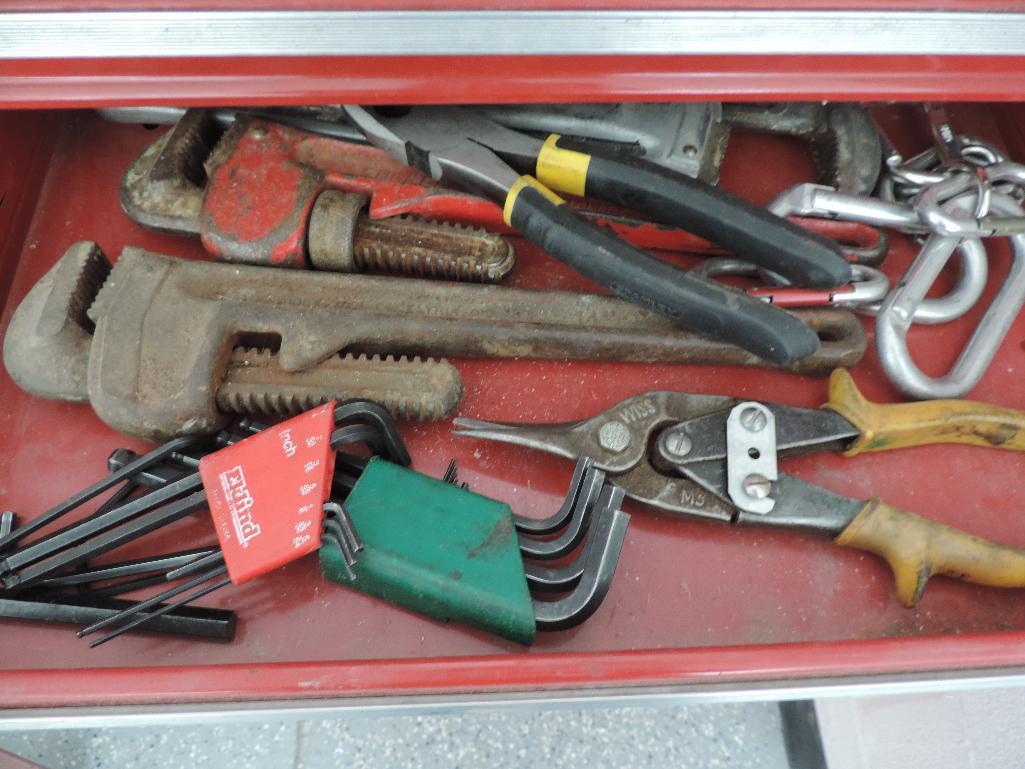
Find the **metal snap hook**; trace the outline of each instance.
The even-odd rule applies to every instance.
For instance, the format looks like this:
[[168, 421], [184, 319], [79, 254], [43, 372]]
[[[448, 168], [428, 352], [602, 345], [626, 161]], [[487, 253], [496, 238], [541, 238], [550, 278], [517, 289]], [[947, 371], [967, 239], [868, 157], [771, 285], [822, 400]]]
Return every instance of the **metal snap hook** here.
[[[1012, 250], [1012, 261], [1007, 278], [950, 371], [942, 377], [931, 377], [923, 373], [911, 359], [906, 337], [916, 309], [958, 244], [959, 237], [935, 232], [927, 241], [902, 280], [883, 303], [876, 320], [876, 345], [881, 364], [892, 382], [905, 394], [918, 399], [957, 398], [971, 390], [980, 380], [1025, 301], [1025, 234], [1009, 235]], [[991, 201], [992, 209], [1002, 216], [1021, 217], [1025, 214], [1018, 202], [1001, 193], [994, 193]], [[946, 203], [945, 208], [966, 211], [970, 203], [964, 197]]]
[[[1007, 236], [1025, 233], [1025, 219], [1018, 210], [1018, 215], [992, 216], [986, 211], [980, 215], [965, 216], [949, 210], [943, 204], [952, 198], [970, 191], [974, 184], [981, 191], [984, 187], [990, 189], [999, 182], [1008, 182], [1016, 186], [1025, 185], [1025, 165], [1012, 162], [1003, 162], [985, 169], [986, 178], [982, 182], [977, 175], [961, 174], [954, 175], [922, 191], [914, 204], [922, 220], [933, 231], [944, 235], [958, 237], [984, 237]], [[985, 208], [979, 203], [975, 210]]]
[[[954, 251], [959, 257], [959, 276], [955, 285], [947, 294], [939, 297], [923, 298], [914, 309], [912, 322], [925, 325], [935, 325], [952, 321], [962, 316], [975, 305], [984, 290], [988, 277], [988, 257], [981, 240], [969, 238], [955, 242]], [[885, 296], [883, 301], [864, 304], [857, 308], [859, 312], [871, 315], [879, 315]], [[941, 259], [945, 265], [950, 255], [938, 251], [930, 258]]]
[[778, 216], [809, 216], [858, 222], [878, 227], [886, 227], [913, 233], [925, 231], [917, 211], [909, 204], [840, 192], [831, 187], [810, 183], [794, 185], [780, 193], [768, 204], [767, 209]]

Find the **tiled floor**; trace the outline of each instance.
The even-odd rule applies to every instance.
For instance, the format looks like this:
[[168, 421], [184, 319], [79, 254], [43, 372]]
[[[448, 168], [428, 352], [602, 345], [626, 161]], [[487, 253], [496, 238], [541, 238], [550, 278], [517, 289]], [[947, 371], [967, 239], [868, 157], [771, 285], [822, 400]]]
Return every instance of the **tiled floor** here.
[[826, 700], [818, 703], [817, 712], [830, 769], [986, 769], [993, 767], [1008, 769], [1025, 767], [1025, 732], [1019, 727], [1025, 707], [1025, 688], [998, 689], [925, 695], [915, 694], [871, 698]]
[[[97, 769], [135, 767], [150, 769], [289, 769], [376, 769], [380, 767], [524, 769], [570, 767], [589, 769], [652, 767], [680, 769], [784, 769], [787, 765], [779, 709], [774, 703], [666, 707], [532, 711], [515, 710], [473, 711], [460, 715], [361, 717], [357, 714], [336, 720], [188, 727], [12, 732], [0, 732], [0, 747], [51, 769]], [[994, 690], [820, 700], [815, 708], [830, 769], [969, 769], [1025, 767], [1025, 733], [1017, 726], [1025, 706], [1025, 689]], [[792, 769], [806, 769], [813, 764], [795, 763]], [[0, 769], [9, 766], [0, 754]]]
[[320, 769], [324, 768], [371, 769], [390, 767], [521, 769], [540, 767], [585, 767], [589, 769], [648, 767], [680, 769], [783, 769], [787, 766], [778, 708], [773, 704], [695, 705], [680, 707], [533, 711], [476, 711], [462, 715], [380, 717], [248, 725], [0, 733], [0, 747], [52, 769], [130, 767], [153, 769], [242, 769]]

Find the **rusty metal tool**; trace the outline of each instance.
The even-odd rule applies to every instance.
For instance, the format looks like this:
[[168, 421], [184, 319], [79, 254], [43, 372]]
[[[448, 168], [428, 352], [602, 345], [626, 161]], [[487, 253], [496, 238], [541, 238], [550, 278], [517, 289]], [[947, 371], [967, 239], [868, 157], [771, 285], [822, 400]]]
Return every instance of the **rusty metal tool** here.
[[175, 127], [145, 150], [122, 177], [121, 208], [136, 222], [154, 229], [179, 235], [198, 235], [211, 255], [230, 262], [351, 272], [371, 270], [490, 283], [504, 278], [514, 264], [513, 248], [505, 238], [485, 230], [405, 216], [373, 218], [366, 214], [376, 177], [388, 174], [400, 187], [410, 175], [382, 165], [364, 148], [309, 134], [282, 124], [243, 117], [224, 131], [210, 112], [189, 110]]
[[683, 227], [799, 284], [822, 288], [842, 285], [850, 279], [850, 268], [836, 243], [813, 234], [725, 192], [643, 161], [581, 151], [552, 134], [544, 141], [498, 124], [478, 110], [455, 107], [413, 107], [397, 115], [346, 105], [347, 113], [373, 143], [399, 160], [440, 180], [477, 192], [502, 204], [506, 222], [557, 260], [622, 297], [681, 326], [739, 346], [771, 362], [784, 365], [816, 352], [819, 339], [805, 326], [784, 311], [675, 268], [569, 211], [555, 192], [594, 197], [647, 212], [655, 221]]
[[898, 599], [909, 608], [919, 602], [930, 576], [944, 575], [987, 586], [1025, 589], [1025, 550], [993, 543], [879, 501], [849, 499], [786, 474], [777, 468], [777, 459], [829, 450], [843, 451], [847, 455], [933, 444], [957, 443], [1025, 452], [1025, 413], [967, 401], [942, 401], [880, 406], [864, 399], [845, 370], [836, 370], [830, 380], [829, 401], [819, 410], [719, 396], [660, 391], [638, 394], [589, 419], [573, 423], [519, 425], [456, 419], [456, 434], [526, 446], [570, 458], [586, 455], [632, 498], [671, 512], [741, 525], [762, 525], [811, 531], [831, 537], [838, 544], [877, 554], [887, 560], [895, 574]]
[[[282, 299], [291, 303], [295, 318], [302, 314], [303, 300], [296, 287], [279, 286], [235, 319], [224, 316], [220, 322], [209, 314], [216, 302], [211, 294], [206, 297], [205, 321], [196, 316], [192, 321], [214, 322], [206, 332], [168, 319], [157, 326], [135, 326], [141, 337], [152, 338], [153, 352], [163, 360], [137, 361], [140, 371], [129, 373], [110, 391], [107, 383], [89, 384], [88, 372], [96, 324], [85, 314], [109, 276], [111, 266], [97, 245], [85, 242], [73, 245], [52, 270], [33, 288], [4, 339], [4, 363], [24, 388], [40, 396], [69, 401], [89, 401], [91, 397], [115, 403], [126, 399], [126, 387], [133, 388], [143, 412], [150, 397], [158, 411], [164, 409], [156, 403], [166, 395], [149, 389], [148, 380], [159, 390], [166, 374], [188, 377], [188, 361], [176, 362], [173, 355], [156, 352], [175, 335], [185, 333], [176, 343], [191, 347], [186, 338], [194, 332], [199, 340], [207, 332], [220, 335], [203, 366], [210, 378], [201, 383], [193, 377], [187, 387], [196, 388], [187, 399], [198, 396], [205, 404], [198, 414], [215, 412], [223, 416], [296, 413], [329, 400], [366, 399], [381, 403], [397, 416], [418, 419], [439, 419], [451, 412], [463, 393], [458, 371], [447, 362], [415, 357], [350, 354], [333, 355], [326, 349], [320, 360], [284, 369], [276, 353], [239, 344], [242, 340], [268, 341], [260, 306], [276, 307]], [[111, 309], [113, 319], [100, 325], [118, 325], [117, 314], [128, 309], [121, 297]], [[186, 410], [174, 431], [198, 432], [187, 425], [191, 415]], [[270, 270], [229, 267], [229, 271], [256, 269], [255, 276], [267, 276]], [[125, 431], [153, 438], [160, 434], [139, 429]], [[322, 277], [308, 275], [303, 279], [314, 286]], [[279, 330], [289, 326], [278, 310]], [[112, 347], [105, 347], [106, 355], [117, 354]], [[400, 281], [384, 281], [388, 288]], [[169, 317], [175, 313], [165, 305]]]
[[[722, 365], [767, 365], [752, 353], [679, 328], [664, 318], [612, 297], [358, 275], [325, 274], [182, 260], [131, 248], [125, 249], [106, 279], [84, 279], [92, 271], [108, 274], [107, 260], [95, 244], [74, 245], [30, 292], [14, 314], [4, 342], [4, 361], [13, 379], [26, 391], [52, 398], [90, 402], [102, 420], [127, 433], [161, 441], [171, 435], [214, 432], [227, 421], [224, 392], [246, 390], [232, 367], [232, 354], [242, 340], [267, 340], [277, 347], [274, 357], [281, 384], [259, 386], [274, 403], [303, 405], [356, 395], [388, 405], [393, 413], [439, 419], [454, 408], [462, 391], [457, 372], [448, 363], [395, 361], [393, 376], [370, 389], [361, 369], [330, 391], [305, 390], [309, 373], [346, 351], [508, 358], [583, 359]], [[855, 365], [866, 348], [861, 322], [845, 311], [821, 310], [796, 314], [822, 337], [821, 351], [786, 368], [800, 374], [823, 375], [834, 367]], [[234, 400], [255, 410], [266, 402], [252, 387]], [[88, 331], [73, 309], [88, 306]], [[61, 368], [51, 367], [59, 355]]]
[[875, 123], [868, 111], [860, 105], [851, 103], [785, 103], [771, 104], [733, 103], [723, 104], [723, 120], [734, 130], [772, 133], [792, 136], [808, 143], [816, 169], [818, 182], [851, 194], [870, 194], [876, 187], [882, 164], [882, 139]]
[[[141, 155], [122, 181], [122, 205], [127, 214], [142, 225], [180, 234], [198, 234], [203, 191], [200, 181], [206, 174], [203, 158], [210, 158], [214, 141], [242, 114], [246, 120], [290, 126], [284, 134], [297, 162], [321, 166], [331, 188], [369, 199], [364, 210], [369, 219], [393, 222], [400, 217], [446, 221], [505, 235], [516, 232], [504, 222], [501, 207], [484, 198], [446, 188], [426, 175], [395, 160], [379, 149], [366, 146], [363, 134], [350, 125], [339, 106], [293, 109], [214, 109], [201, 118], [182, 108], [118, 108], [98, 111], [109, 121], [175, 125], [189, 113], [185, 126], [198, 120], [206, 127], [199, 140], [187, 140], [190, 134], [183, 129], [162, 137]], [[780, 122], [785, 134], [816, 137], [811, 142], [813, 160], [827, 160], [818, 177], [838, 187], [868, 193], [874, 184], [862, 190], [869, 173], [878, 174], [878, 146], [873, 170], [869, 139], [855, 117], [853, 131], [831, 130], [825, 119], [794, 120], [790, 110], [806, 105], [789, 105]], [[646, 153], [646, 158], [671, 170], [693, 176], [699, 167], [713, 170], [716, 178], [722, 155], [719, 138], [703, 138], [702, 113], [712, 105], [619, 105], [601, 105], [637, 112], [612, 133], [624, 139], [649, 107], [683, 111], [692, 108], [695, 114], [682, 116], [684, 126], [677, 144], [670, 146], [664, 126], [645, 126], [647, 139], [616, 144], [627, 152], [640, 145], [658, 151]], [[576, 197], [566, 202], [577, 212], [639, 248], [695, 254], [722, 254], [724, 250], [682, 229], [642, 218], [630, 209]], [[838, 241], [850, 259], [879, 261], [887, 252], [883, 231], [861, 223], [792, 216], [790, 220], [804, 228]], [[563, 105], [565, 112], [559, 121], [572, 120], [577, 105]], [[354, 253], [354, 257], [364, 261], [376, 259], [376, 250], [371, 254]], [[857, 109], [849, 105], [834, 105], [845, 114]], [[693, 153], [689, 152], [693, 141], [706, 142]], [[830, 156], [838, 159], [835, 168], [828, 165]], [[714, 183], [707, 173], [698, 178]]]

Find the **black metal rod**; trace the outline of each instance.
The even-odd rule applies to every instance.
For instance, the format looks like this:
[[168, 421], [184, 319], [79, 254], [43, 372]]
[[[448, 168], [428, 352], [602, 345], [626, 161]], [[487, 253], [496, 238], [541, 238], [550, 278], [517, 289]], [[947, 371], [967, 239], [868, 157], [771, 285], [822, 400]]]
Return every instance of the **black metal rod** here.
[[216, 549], [205, 556], [199, 559], [168, 572], [165, 577], [167, 581], [170, 581], [188, 576], [204, 569], [209, 566], [217, 564], [223, 563], [223, 553], [220, 549]]
[[[50, 599], [32, 596], [25, 598], [0, 598], [0, 618], [80, 625], [87, 623], [94, 623], [110, 616], [118, 615], [136, 602], [118, 599], [68, 595]], [[145, 630], [152, 633], [230, 641], [234, 638], [237, 619], [233, 611], [202, 607], [182, 606], [171, 608], [146, 626]]]
[[131, 622], [95, 640], [90, 644], [90, 648], [94, 648], [115, 638], [139, 626], [161, 618], [165, 614], [175, 609], [182, 608], [189, 603], [230, 584], [230, 578], [226, 578], [202, 589], [191, 595], [182, 598], [165, 606], [157, 607], [154, 611], [138, 617]]
[[133, 478], [127, 481], [123, 484], [99, 507], [89, 517], [90, 519], [98, 517], [107, 513], [116, 508], [128, 498], [139, 486], [138, 482]]
[[126, 499], [139, 487], [136, 476], [127, 481], [118, 489], [98, 508], [91, 514], [81, 519], [56, 530], [37, 541], [29, 544], [11, 554], [11, 563], [6, 559], [0, 560], [0, 574], [11, 571], [26, 565], [26, 552], [30, 558], [32, 553], [39, 552], [38, 547], [45, 542], [59, 542], [69, 535], [68, 532], [78, 531], [80, 526], [106, 515], [124, 504]]
[[216, 547], [207, 547], [106, 564], [86, 571], [49, 578], [39, 584], [45, 587], [83, 584], [128, 576], [133, 576], [160, 571], [166, 571], [183, 566], [218, 551]]
[[[174, 451], [166, 461], [152, 466], [132, 477], [139, 485], [160, 486], [178, 479], [197, 470], [200, 459], [193, 456]], [[111, 453], [107, 460], [108, 472], [115, 472], [128, 463], [135, 460], [139, 455], [129, 449], [121, 448]]]
[[6, 537], [0, 538], [0, 550], [35, 532], [122, 481], [128, 479], [151, 464], [161, 461], [173, 452], [183, 449], [193, 444], [199, 439], [195, 436], [185, 436], [168, 442], [98, 482], [90, 486], [11, 532]]
[[358, 443], [366, 444], [375, 455], [386, 455], [390, 452], [383, 434], [373, 427], [365, 424], [352, 424], [334, 430], [330, 436], [330, 445], [333, 450], [338, 451], [350, 445]]
[[356, 580], [357, 576], [352, 568], [356, 561], [355, 557], [345, 540], [329, 530], [325, 530], [322, 535], [321, 547], [334, 546], [339, 552], [340, 562], [341, 566], [345, 572], [346, 577], [350, 583]]
[[[349, 420], [367, 425], [375, 429], [384, 445], [385, 450], [375, 452], [385, 456], [388, 460], [407, 467], [411, 464], [411, 459], [390, 413], [378, 403], [365, 400], [350, 400], [337, 405], [334, 412], [334, 423], [339, 425]], [[332, 435], [332, 446], [337, 449], [334, 445], [334, 435]]]
[[[181, 468], [170, 466], [166, 461], [151, 466], [133, 476], [131, 480], [138, 485], [153, 487], [158, 487], [179, 479], [188, 472]], [[139, 456], [136, 452], [123, 448], [118, 448], [108, 456], [107, 463], [108, 472], [116, 472], [129, 463], [136, 460]]]
[[189, 581], [174, 587], [148, 599], [137, 603], [119, 614], [88, 626], [77, 632], [77, 637], [83, 637], [105, 627], [131, 619], [135, 615], [196, 587], [208, 581], [214, 577], [226, 572], [226, 566], [220, 566], [202, 574]]
[[13, 531], [17, 523], [17, 515], [12, 511], [5, 511], [0, 514], [0, 538], [4, 537], [12, 531]]
[[24, 571], [4, 577], [4, 585], [6, 589], [25, 588], [55, 573], [78, 565], [94, 557], [176, 521], [207, 505], [205, 492], [199, 491], [157, 510], [146, 513], [124, 525], [107, 532], [89, 541], [61, 552], [47, 561], [28, 567]]
[[348, 537], [338, 521], [332, 517], [328, 517], [323, 521], [324, 533], [334, 540], [342, 553], [344, 562], [350, 567], [356, 564], [357, 559], [354, 545]]
[[540, 631], [563, 630], [581, 623], [597, 610], [608, 591], [616, 570], [629, 523], [630, 516], [619, 509], [623, 496], [622, 488], [609, 485], [603, 492], [601, 500], [596, 506], [603, 512], [591, 533], [602, 546], [589, 552], [581, 578], [572, 592], [555, 601], [544, 601], [533, 598], [536, 628]]
[[94, 518], [90, 518], [68, 527], [9, 555], [0, 562], [0, 572], [13, 572], [109, 530], [122, 523], [168, 502], [181, 495], [203, 487], [198, 472], [157, 489]]
[[590, 474], [594, 465], [594, 460], [590, 457], [585, 455], [580, 457], [577, 462], [563, 503], [557, 512], [543, 519], [534, 519], [519, 515], [514, 515], [514, 524], [518, 532], [536, 535], [545, 535], [553, 533], [564, 527], [570, 519], [579, 496], [586, 482], [590, 482]]
[[366, 467], [367, 459], [341, 452], [337, 452], [335, 460], [335, 468], [332, 482], [333, 490], [339, 487], [349, 490], [353, 488]]
[[584, 484], [576, 501], [569, 522], [556, 537], [546, 540], [536, 540], [522, 533], [518, 534], [518, 544], [523, 557], [539, 559], [556, 559], [568, 554], [580, 543], [587, 531], [592, 513], [596, 505], [596, 501], [603, 487], [605, 476], [603, 471], [592, 468], [585, 473]]
[[165, 573], [131, 579], [115, 582], [96, 588], [89, 586], [80, 586], [81, 594], [91, 596], [118, 596], [148, 587], [166, 584], [167, 580]]
[[345, 535], [354, 551], [359, 552], [363, 550], [364, 544], [362, 539], [358, 533], [343, 503], [334, 500], [330, 500], [323, 505], [325, 519], [334, 518], [338, 523]]

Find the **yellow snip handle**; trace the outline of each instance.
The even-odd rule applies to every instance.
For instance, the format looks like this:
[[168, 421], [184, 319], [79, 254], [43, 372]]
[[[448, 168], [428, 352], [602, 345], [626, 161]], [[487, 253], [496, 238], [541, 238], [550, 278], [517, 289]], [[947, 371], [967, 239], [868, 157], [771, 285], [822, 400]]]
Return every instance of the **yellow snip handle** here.
[[898, 599], [907, 607], [913, 607], [921, 598], [929, 578], [934, 575], [945, 575], [986, 586], [1010, 588], [1025, 588], [1025, 551], [991, 542], [960, 530], [893, 507], [875, 499], [869, 501], [835, 540], [837, 544], [872, 552], [888, 561], [894, 573]]
[[1025, 451], [1025, 413], [978, 402], [958, 400], [937, 400], [903, 404], [876, 404], [866, 400], [858, 390], [849, 373], [843, 369], [833, 370], [830, 380], [829, 401], [823, 406], [838, 413], [862, 431], [860, 436], [844, 454], [850, 456], [869, 451], [879, 451], [931, 444], [954, 443], [1012, 450]]

